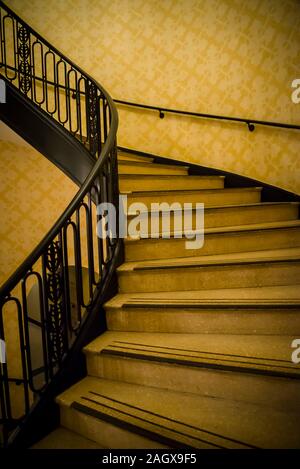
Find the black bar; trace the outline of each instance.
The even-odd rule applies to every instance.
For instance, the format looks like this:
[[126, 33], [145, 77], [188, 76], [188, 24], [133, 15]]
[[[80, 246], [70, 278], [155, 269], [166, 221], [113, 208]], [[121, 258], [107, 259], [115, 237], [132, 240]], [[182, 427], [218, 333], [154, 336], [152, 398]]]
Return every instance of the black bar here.
[[211, 468], [211, 467], [251, 468], [258, 466], [269, 468], [274, 467], [293, 467], [300, 456], [299, 450], [285, 450], [281, 449], [275, 450], [268, 449], [264, 450], [202, 450], [192, 449], [188, 450], [182, 449], [143, 449], [67, 450], [42, 450], [36, 449], [13, 452], [8, 450], [2, 451], [1, 460], [6, 463], [5, 467], [14, 467], [15, 463], [25, 463], [33, 467], [53, 467], [58, 463], [59, 467], [108, 467], [124, 468], [167, 467]]

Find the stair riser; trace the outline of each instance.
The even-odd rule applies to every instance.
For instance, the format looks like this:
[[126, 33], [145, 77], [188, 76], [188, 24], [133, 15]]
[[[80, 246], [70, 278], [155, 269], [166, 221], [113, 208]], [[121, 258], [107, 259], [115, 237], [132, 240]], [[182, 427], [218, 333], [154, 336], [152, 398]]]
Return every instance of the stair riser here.
[[[226, 207], [219, 209], [205, 209], [204, 216], [205, 224], [205, 228], [212, 228], [230, 226], [234, 226], [281, 221], [294, 220], [298, 218], [298, 205], [283, 205], [285, 206], [276, 205], [267, 207], [258, 205], [253, 207]], [[170, 222], [171, 232], [168, 228], [167, 232], [174, 233], [174, 213], [171, 211], [170, 218]], [[185, 215], [188, 222], [192, 218], [191, 226], [196, 226], [195, 221], [195, 213]], [[181, 216], [175, 215], [175, 220], [182, 222]], [[128, 223], [135, 217], [130, 215], [128, 217]], [[150, 217], [149, 215], [148, 232], [150, 232]], [[160, 232], [162, 232], [161, 223], [161, 213], [160, 216]], [[148, 214], [144, 214], [145, 218], [148, 219]]]
[[150, 177], [143, 178], [142, 175], [139, 179], [128, 176], [128, 178], [120, 178], [119, 183], [120, 191], [153, 191], [176, 190], [186, 190], [188, 186], [189, 190], [214, 189], [222, 189], [224, 186], [224, 181], [222, 178], [214, 179], [205, 179], [188, 177], [176, 178], [169, 177], [161, 180], [154, 177], [148, 178]]
[[119, 273], [119, 288], [121, 292], [156, 292], [160, 291], [195, 290], [202, 290], [226, 288], [259, 287], [259, 286], [286, 285], [300, 283], [300, 266], [298, 262], [292, 262], [272, 263], [262, 263], [241, 265], [211, 266], [192, 268], [175, 268], [155, 269], [139, 270]]
[[182, 209], [184, 203], [190, 203], [194, 204], [198, 203], [202, 203], [206, 206], [220, 206], [240, 204], [255, 203], [260, 202], [260, 191], [249, 191], [224, 192], [218, 190], [207, 193], [200, 191], [188, 193], [187, 192], [177, 193], [171, 193], [151, 195], [150, 196], [144, 195], [132, 196], [128, 195], [128, 207], [133, 203], [139, 202], [145, 204], [148, 210], [153, 202], [158, 204], [165, 203], [171, 204], [178, 203], [182, 205]]
[[169, 239], [149, 240], [144, 239], [137, 241], [127, 242], [125, 250], [125, 257], [126, 261], [146, 260], [157, 259], [183, 257], [187, 257], [244, 252], [273, 249], [286, 248], [290, 248], [300, 246], [300, 228], [288, 228], [290, 229], [265, 230], [250, 232], [231, 233], [207, 234], [204, 237], [204, 244], [202, 248], [198, 249], [186, 249], [186, 238], [179, 239], [173, 238]]
[[89, 375], [113, 380], [183, 392], [193, 393], [227, 399], [232, 399], [233, 395], [238, 396], [238, 400], [259, 403], [274, 408], [297, 410], [300, 406], [300, 380], [291, 380], [288, 391], [285, 383], [285, 400], [282, 399], [281, 386], [282, 379], [270, 376], [266, 377], [258, 374], [236, 371], [222, 371], [206, 368], [197, 368], [137, 359], [116, 357], [107, 355], [95, 355], [89, 354], [87, 358]]
[[60, 406], [60, 415], [61, 425], [68, 429], [80, 434], [86, 438], [99, 443], [102, 447], [112, 449], [119, 449], [123, 448], [134, 449], [139, 448], [143, 449], [160, 448], [166, 448], [166, 446], [147, 438], [129, 431], [105, 421], [91, 417], [66, 406]]
[[121, 175], [130, 174], [153, 175], [187, 175], [188, 171], [185, 169], [180, 167], [176, 168], [170, 168], [162, 167], [147, 163], [139, 166], [135, 164], [125, 163], [120, 162], [118, 165], [118, 173]]
[[251, 310], [243, 309], [239, 310], [235, 309], [211, 309], [207, 308], [199, 310], [195, 309], [188, 310], [183, 307], [173, 308], [133, 308], [127, 307], [123, 309], [116, 309], [110, 308], [106, 309], [106, 315], [108, 330], [114, 331], [183, 333], [235, 334], [264, 334], [293, 335], [300, 336], [300, 310], [293, 311], [283, 308], [275, 311], [260, 309]]

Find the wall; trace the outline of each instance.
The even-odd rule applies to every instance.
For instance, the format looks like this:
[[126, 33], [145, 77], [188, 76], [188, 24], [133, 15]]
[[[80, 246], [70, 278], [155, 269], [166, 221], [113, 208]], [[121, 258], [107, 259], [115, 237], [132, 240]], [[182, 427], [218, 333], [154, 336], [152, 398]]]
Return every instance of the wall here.
[[14, 137], [11, 131], [5, 130], [2, 123], [0, 138], [5, 136], [5, 140], [0, 140], [0, 211], [1, 215], [0, 232], [0, 285], [5, 281], [31, 252], [41, 240], [72, 199], [78, 189], [76, 185], [55, 166], [43, 156], [20, 139]]
[[[0, 286], [8, 278], [37, 245], [61, 214], [73, 197], [79, 188], [55, 166], [2, 123], [0, 123], [0, 212], [1, 216], [0, 227]], [[18, 329], [17, 309], [15, 303], [9, 301], [3, 309], [3, 319], [5, 335], [7, 358], [9, 365], [9, 375], [17, 378], [22, 376], [20, 339]], [[10, 382], [11, 398], [13, 405], [13, 415], [18, 418], [24, 411], [23, 388]], [[12, 297], [21, 298], [21, 289], [19, 284], [12, 293]], [[27, 294], [35, 282], [31, 279], [27, 283]], [[41, 273], [41, 266], [39, 262], [35, 267]], [[31, 393], [29, 399], [33, 399]]]
[[[300, 106], [291, 102], [291, 81], [300, 77], [300, 0], [189, 0], [7, 0], [8, 4], [66, 54], [103, 84], [115, 98], [200, 112], [232, 115], [300, 124]], [[248, 132], [245, 125], [170, 116], [161, 121], [155, 113], [127, 110], [120, 108], [120, 127], [118, 143], [125, 146], [240, 173], [300, 193], [300, 132], [265, 128], [259, 128], [253, 133]]]

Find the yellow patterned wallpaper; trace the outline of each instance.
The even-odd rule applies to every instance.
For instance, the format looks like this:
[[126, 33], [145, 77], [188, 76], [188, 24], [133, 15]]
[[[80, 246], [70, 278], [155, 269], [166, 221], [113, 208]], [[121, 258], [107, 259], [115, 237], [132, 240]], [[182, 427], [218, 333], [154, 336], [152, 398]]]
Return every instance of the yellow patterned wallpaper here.
[[61, 214], [75, 194], [78, 188], [66, 175], [39, 153], [28, 145], [6, 140], [0, 140], [0, 211], [1, 215], [0, 232], [0, 284], [2, 284], [36, 246]]
[[[25, 142], [1, 122], [0, 129], [0, 277], [0, 286], [7, 279], [38, 244], [64, 210], [79, 188], [70, 179], [48, 160]], [[3, 317], [6, 345], [10, 376], [22, 377], [17, 311], [15, 304], [11, 302], [6, 304], [3, 311]], [[14, 416], [18, 417], [22, 414], [24, 407], [22, 386], [16, 386], [11, 382], [11, 388]], [[20, 284], [11, 294], [17, 298], [21, 298]], [[27, 282], [27, 294], [35, 283], [32, 279]], [[35, 267], [41, 273], [41, 266], [39, 262]]]
[[[300, 124], [300, 104], [292, 104], [291, 97], [293, 80], [300, 77], [300, 0], [7, 0], [8, 4], [54, 44], [104, 85], [115, 98], [207, 113], [242, 116]], [[280, 130], [261, 127], [251, 134], [244, 125], [169, 116], [161, 121], [155, 113], [127, 110], [120, 108], [120, 127], [118, 141], [121, 145], [236, 172], [250, 176], [300, 193], [300, 132]]]

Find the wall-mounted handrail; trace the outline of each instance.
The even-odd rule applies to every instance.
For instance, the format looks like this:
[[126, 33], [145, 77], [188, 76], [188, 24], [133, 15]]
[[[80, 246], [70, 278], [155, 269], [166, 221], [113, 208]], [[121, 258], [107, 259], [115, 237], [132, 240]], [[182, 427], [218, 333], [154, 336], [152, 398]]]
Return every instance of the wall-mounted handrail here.
[[[178, 114], [184, 116], [216, 120], [221, 120], [244, 123], [247, 125], [249, 131], [251, 132], [255, 130], [255, 125], [267, 126], [272, 127], [283, 128], [287, 129], [300, 130], [300, 125], [269, 121], [260, 120], [254, 119], [220, 115], [211, 114], [194, 112], [162, 107], [143, 104], [139, 103], [135, 103], [118, 99], [114, 99], [115, 103], [125, 106], [139, 108], [158, 112], [161, 119], [165, 118], [165, 114]], [[74, 88], [68, 88], [73, 93], [72, 96], [75, 100], [77, 94], [84, 94], [84, 91], [79, 91]], [[49, 85], [55, 86], [54, 82], [50, 80], [46, 80]], [[36, 77], [37, 81], [43, 82], [44, 78], [40, 77]], [[66, 89], [66, 87], [62, 85], [57, 85], [62, 89]], [[9, 67], [12, 71], [15, 70], [13, 67]]]
[[[272, 127], [283, 128], [287, 129], [300, 130], [300, 125], [269, 121], [260, 120], [254, 119], [220, 115], [211, 114], [194, 112], [162, 107], [130, 102], [124, 100], [114, 99], [115, 103], [125, 106], [139, 108], [158, 112], [161, 119], [165, 118], [165, 114], [178, 114], [184, 116], [216, 120], [223, 120], [227, 121], [245, 123], [247, 126], [249, 131], [251, 132], [255, 130], [255, 125], [267, 126]], [[68, 89], [74, 94], [72, 96], [75, 100], [77, 93], [84, 94], [84, 91], [78, 91], [72, 87]], [[49, 85], [55, 86], [54, 82], [50, 80], [46, 80]], [[41, 77], [36, 77], [37, 81], [43, 82], [45, 80]], [[62, 85], [58, 85], [61, 89], [66, 89], [66, 87]], [[15, 70], [13, 67], [9, 67], [12, 71]]]
[[264, 126], [282, 128], [289, 129], [300, 130], [300, 125], [268, 121], [246, 118], [228, 116], [194, 112], [181, 110], [143, 104], [137, 103], [116, 99], [114, 99], [114, 102], [121, 105], [131, 107], [145, 109], [151, 111], [155, 111], [159, 113], [159, 116], [162, 120], [165, 116], [165, 114], [174, 114], [191, 117], [218, 120], [237, 122], [244, 123], [248, 126], [248, 130], [251, 132], [255, 130], [255, 125], [259, 125]]
[[[118, 213], [118, 183], [116, 138], [118, 119], [116, 107], [112, 99], [102, 86], [43, 38], [0, 0], [0, 76], [5, 80], [9, 97], [17, 93], [20, 98], [18, 103], [30, 103], [37, 115], [48, 124], [44, 127], [58, 129], [75, 158], [87, 151], [96, 163], [69, 205], [40, 243], [4, 284], [0, 289], [0, 339], [7, 342], [7, 363], [0, 363], [0, 446], [12, 444], [24, 426], [35, 414], [49, 393], [61, 379], [65, 366], [78, 348], [87, 332], [87, 326], [93, 331], [99, 328], [99, 306], [104, 300], [109, 281], [116, 266], [121, 243], [118, 232], [100, 236], [105, 230], [105, 220], [97, 213], [96, 206], [102, 203], [112, 203]], [[15, 333], [12, 337], [8, 332], [7, 317], [10, 324], [15, 321]], [[17, 363], [11, 366], [13, 359], [10, 350], [19, 355]], [[56, 132], [49, 131], [48, 138]], [[10, 106], [9, 102], [0, 106]]]

